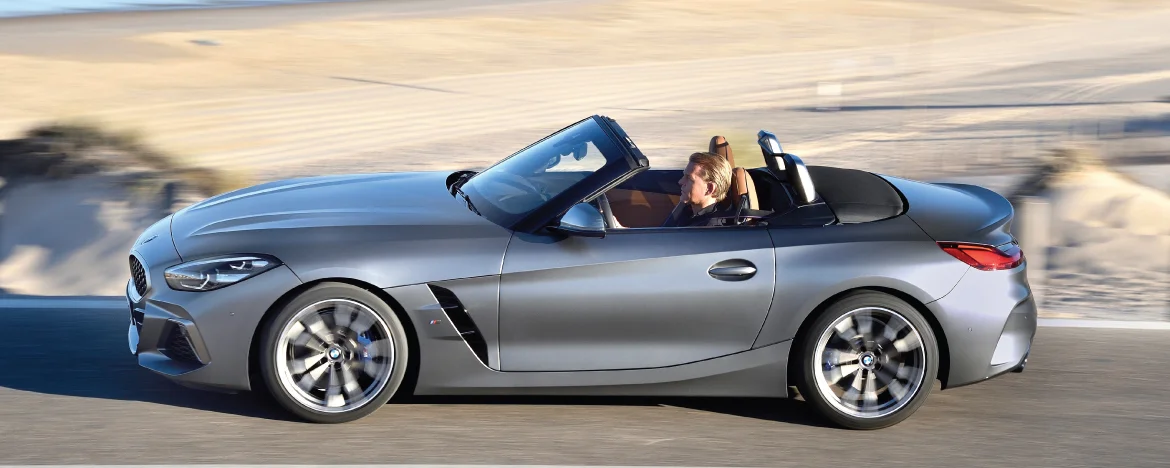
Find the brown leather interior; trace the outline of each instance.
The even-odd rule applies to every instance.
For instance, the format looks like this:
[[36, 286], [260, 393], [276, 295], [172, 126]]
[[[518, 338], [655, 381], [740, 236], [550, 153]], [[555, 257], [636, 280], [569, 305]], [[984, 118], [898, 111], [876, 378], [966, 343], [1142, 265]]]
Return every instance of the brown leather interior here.
[[[614, 215], [621, 225], [628, 228], [644, 228], [661, 226], [663, 222], [680, 201], [680, 195], [676, 193], [666, 194], [630, 189], [615, 188], [605, 192]], [[715, 136], [710, 140], [709, 151], [726, 157], [733, 168], [731, 184], [724, 202], [733, 204], [734, 208], [738, 209], [746, 194], [746, 208], [755, 209], [759, 206], [754, 183], [746, 170], [735, 166], [731, 147], [723, 136]]]
[[735, 165], [732, 149], [724, 136], [713, 136], [709, 144], [709, 152], [723, 156], [730, 164], [734, 169]]
[[[744, 168], [735, 166], [732, 150], [725, 137], [717, 135], [711, 138], [708, 151], [725, 157], [733, 168], [730, 187], [726, 199], [732, 204], [733, 208], [757, 209], [759, 205], [754, 182]], [[744, 198], [746, 195], [746, 203]]]
[[616, 188], [605, 192], [614, 215], [623, 226], [631, 228], [659, 227], [679, 202], [680, 198], [679, 194], [664, 194], [634, 190]]
[[[728, 197], [731, 198], [736, 208], [740, 208], [743, 203], [743, 208], [752, 210], [756, 209], [759, 205], [754, 183], [749, 173], [743, 167], [734, 167], [732, 175], [732, 185], [729, 191]], [[746, 201], [743, 199], [746, 194]]]

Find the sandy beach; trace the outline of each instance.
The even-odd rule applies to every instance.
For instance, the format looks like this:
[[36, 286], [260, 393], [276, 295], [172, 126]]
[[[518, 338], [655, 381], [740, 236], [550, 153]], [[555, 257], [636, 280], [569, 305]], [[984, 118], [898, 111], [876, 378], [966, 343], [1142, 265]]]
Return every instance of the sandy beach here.
[[[1170, 142], [1170, 38], [1164, 34], [1170, 11], [1166, 2], [1085, 0], [1044, 4], [1013, 0], [886, 1], [512, 0], [399, 0], [269, 6], [250, 8], [66, 15], [0, 20], [0, 139], [17, 138], [30, 127], [52, 121], [83, 121], [134, 134], [186, 166], [214, 168], [250, 181], [329, 173], [481, 167], [568, 123], [598, 112], [618, 118], [657, 167], [675, 167], [716, 132], [747, 146], [758, 128], [776, 130], [790, 150], [813, 164], [839, 165], [916, 178], [1005, 177], [1029, 171], [1045, 149], [1071, 142], [1092, 146], [1118, 166], [1078, 183], [1109, 192], [1113, 205], [1084, 204], [1099, 193], [1060, 191], [1074, 211], [1060, 211], [1063, 230], [1051, 256], [1052, 302], [1078, 314], [1117, 302], [1156, 320], [1166, 315], [1168, 254], [1165, 227], [1141, 224], [1164, 203], [1165, 193], [1140, 186], [1165, 187]], [[20, 227], [9, 208], [5, 236], [25, 243], [0, 246], [0, 286], [36, 294], [117, 294], [123, 284], [61, 282], [58, 274], [81, 262], [122, 269], [121, 247], [148, 217], [117, 201], [94, 209], [95, 242], [60, 254], [53, 245], [35, 246], [36, 229], [70, 229], [41, 218]], [[1137, 195], [1154, 201], [1125, 219], [1087, 220]], [[71, 187], [58, 203], [104, 197], [103, 190]], [[1145, 260], [1138, 269], [1115, 267], [1124, 258]], [[45, 197], [45, 188], [23, 187], [18, 194]], [[1113, 170], [1136, 174], [1133, 180], [1113, 180]], [[1135, 161], [1156, 168], [1125, 172]], [[736, 153], [751, 165], [749, 145]], [[36, 212], [26, 201], [16, 212]]]
[[[1067, 48], [1080, 34], [1079, 22], [1148, 17], [1137, 29], [1152, 28], [1162, 2], [1079, 1], [1038, 8], [1027, 2], [974, 2], [730, 1], [726, 2], [609, 0], [520, 2], [369, 2], [275, 6], [243, 9], [122, 13], [0, 20], [0, 137], [9, 137], [34, 124], [50, 120], [85, 119], [135, 131], [192, 164], [257, 170], [325, 158], [347, 157], [370, 149], [389, 150], [439, 140], [433, 133], [488, 133], [536, 128], [544, 131], [597, 111], [640, 118], [657, 113], [732, 111], [813, 101], [817, 81], [850, 81], [849, 93], [901, 92], [920, 81], [934, 83], [994, 64], [1000, 67], [1031, 58], [993, 44], [1011, 40], [994, 34], [1024, 28], [1058, 27], [1047, 40]], [[508, 122], [479, 125], [497, 115], [508, 115]], [[311, 146], [313, 155], [281, 150]], [[1131, 30], [1134, 25], [1100, 25]]]

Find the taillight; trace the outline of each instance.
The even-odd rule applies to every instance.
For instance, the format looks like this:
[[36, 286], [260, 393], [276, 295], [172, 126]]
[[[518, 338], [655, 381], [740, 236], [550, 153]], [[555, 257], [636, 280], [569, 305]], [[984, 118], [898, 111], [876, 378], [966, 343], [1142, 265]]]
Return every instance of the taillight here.
[[1017, 244], [1012, 243], [997, 247], [978, 244], [949, 242], [939, 242], [938, 244], [945, 252], [975, 268], [985, 271], [1012, 269], [1023, 263], [1024, 259], [1022, 251]]

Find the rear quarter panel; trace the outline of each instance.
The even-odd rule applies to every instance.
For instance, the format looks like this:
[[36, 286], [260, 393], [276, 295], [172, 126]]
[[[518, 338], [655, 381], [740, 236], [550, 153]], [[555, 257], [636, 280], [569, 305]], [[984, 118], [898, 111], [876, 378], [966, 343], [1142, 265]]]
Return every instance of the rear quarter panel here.
[[945, 253], [909, 218], [901, 216], [877, 222], [819, 227], [777, 227], [769, 230], [776, 249], [777, 283], [771, 308], [754, 346], [760, 347], [795, 338], [802, 323], [818, 306], [836, 295], [853, 289], [871, 287], [888, 288], [908, 294], [924, 304], [937, 300], [951, 291], [970, 267]]

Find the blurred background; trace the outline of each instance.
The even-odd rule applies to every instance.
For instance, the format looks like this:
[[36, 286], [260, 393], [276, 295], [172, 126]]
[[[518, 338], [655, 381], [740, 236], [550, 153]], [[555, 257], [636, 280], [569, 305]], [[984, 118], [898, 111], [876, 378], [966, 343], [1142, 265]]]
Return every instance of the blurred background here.
[[739, 158], [757, 154], [754, 132], [766, 128], [809, 164], [845, 166], [920, 180], [974, 182], [1009, 196], [1019, 212], [1014, 230], [1023, 242], [1043, 317], [1170, 321], [1170, 34], [1170, 4], [1164, 1], [1071, 0], [1058, 2], [1015, 0], [404, 0], [336, 2], [196, 1], [0, 0], [0, 144], [0, 295], [116, 297], [122, 294], [127, 275], [124, 257], [136, 235], [160, 217], [206, 196], [278, 178], [356, 172], [436, 170], [483, 167], [588, 114], [610, 115], [624, 126], [656, 167], [679, 167], [714, 134], [726, 135]]
[[[1167, 466], [1165, 369], [1170, 303], [1170, 0], [398, 0], [325, 2], [240, 0], [0, 0], [0, 442], [0, 463], [571, 463], [591, 465], [808, 466]], [[183, 389], [139, 367], [126, 348], [126, 254], [141, 231], [165, 215], [214, 194], [276, 179], [357, 172], [474, 169], [483, 167], [556, 130], [594, 113], [619, 120], [656, 168], [679, 168], [716, 133], [728, 137], [740, 166], [754, 165], [756, 131], [767, 129], [810, 165], [836, 165], [914, 179], [977, 183], [1009, 197], [1018, 211], [1013, 230], [1023, 244], [1043, 320], [1026, 372], [935, 394], [912, 419], [883, 431], [846, 433], [824, 425], [800, 400], [748, 399], [419, 398], [388, 406], [360, 423], [329, 428], [296, 422], [262, 394], [223, 395]]]

